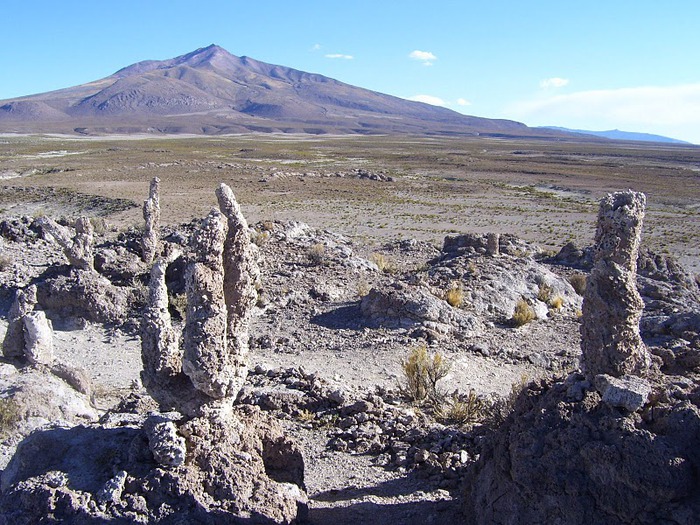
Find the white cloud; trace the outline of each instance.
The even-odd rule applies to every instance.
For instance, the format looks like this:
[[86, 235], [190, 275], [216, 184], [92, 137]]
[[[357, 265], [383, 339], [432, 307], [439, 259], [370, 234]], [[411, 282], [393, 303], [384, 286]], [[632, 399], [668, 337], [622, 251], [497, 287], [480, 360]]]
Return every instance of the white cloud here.
[[554, 88], [560, 88], [565, 86], [569, 84], [569, 79], [562, 78], [558, 77], [554, 77], [550, 78], [544, 79], [540, 82], [540, 87], [545, 89]]
[[522, 120], [532, 125], [560, 125], [566, 127], [593, 130], [618, 129], [630, 131], [659, 134], [700, 144], [700, 83], [674, 86], [652, 86], [602, 90], [584, 91], [516, 102], [508, 107], [505, 112], [508, 118]]
[[414, 50], [408, 56], [412, 59], [422, 62], [426, 66], [432, 66], [434, 61], [437, 60], [437, 56], [436, 56], [431, 52], [426, 51]]
[[316, 43], [309, 49], [312, 51], [317, 51], [321, 49], [323, 47], [320, 44]]
[[436, 96], [420, 94], [421, 95], [416, 95], [406, 98], [409, 100], [414, 101], [421, 102], [437, 106], [447, 106], [446, 102], [442, 99]]
[[473, 104], [469, 101], [463, 98], [458, 98], [457, 101], [457, 105], [462, 106], [469, 106]]
[[355, 58], [351, 55], [343, 54], [339, 54], [335, 53], [337, 54], [329, 54], [323, 55], [326, 57], [324, 58], [335, 59], [340, 59], [351, 60]]

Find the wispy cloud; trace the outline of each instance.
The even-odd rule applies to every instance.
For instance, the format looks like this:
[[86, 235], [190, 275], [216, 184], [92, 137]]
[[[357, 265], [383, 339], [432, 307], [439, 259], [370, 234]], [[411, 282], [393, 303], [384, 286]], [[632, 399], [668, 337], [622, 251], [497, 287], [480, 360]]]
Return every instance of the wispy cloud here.
[[350, 60], [354, 59], [354, 56], [345, 54], [339, 54], [335, 53], [337, 54], [324, 54], [325, 58], [334, 59], [341, 59]]
[[473, 104], [468, 100], [463, 98], [462, 98], [458, 98], [457, 101], [457, 105], [462, 106], [469, 106]]
[[414, 50], [408, 55], [410, 59], [416, 60], [420, 62], [426, 66], [432, 66], [434, 62], [438, 57], [431, 52], [427, 51]]
[[310, 51], [318, 51], [323, 47], [320, 44], [316, 43], [310, 49]]
[[584, 91], [516, 102], [507, 107], [505, 113], [508, 117], [523, 120], [532, 125], [561, 125], [574, 128], [596, 130], [615, 129], [661, 134], [693, 142], [700, 143], [700, 83], [672, 86], [653, 86]]
[[430, 95], [420, 94], [416, 95], [406, 98], [409, 100], [414, 101], [421, 102], [437, 106], [447, 106], [446, 102], [442, 99], [438, 97]]
[[540, 87], [545, 89], [556, 88], [560, 88], [565, 86], [569, 84], [569, 79], [558, 77], [553, 77], [551, 78], [544, 79], [540, 81]]

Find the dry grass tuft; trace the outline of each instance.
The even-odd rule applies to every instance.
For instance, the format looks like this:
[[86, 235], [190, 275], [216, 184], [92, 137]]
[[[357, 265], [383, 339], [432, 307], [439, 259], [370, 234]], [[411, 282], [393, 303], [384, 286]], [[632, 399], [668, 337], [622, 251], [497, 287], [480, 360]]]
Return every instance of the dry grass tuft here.
[[316, 265], [320, 265], [325, 264], [326, 260], [326, 254], [325, 247], [322, 243], [318, 243], [313, 245], [309, 248], [307, 252], [307, 256], [311, 264]]
[[549, 301], [549, 305], [552, 309], [556, 310], [560, 310], [563, 306], [564, 302], [564, 299], [560, 296], [558, 295], [554, 297]]
[[583, 296], [586, 288], [587, 278], [585, 274], [581, 273], [575, 273], [570, 276], [568, 280], [572, 287], [573, 287], [577, 294]]
[[462, 425], [473, 424], [487, 419], [491, 410], [490, 404], [476, 394], [475, 390], [471, 389], [467, 395], [455, 393], [445, 399], [443, 403], [435, 410], [434, 415], [437, 420], [445, 424], [453, 424]]
[[536, 319], [536, 314], [532, 307], [528, 304], [526, 300], [521, 298], [517, 303], [511, 320], [515, 327], [519, 327], [523, 326], [528, 323]]
[[392, 274], [398, 272], [398, 267], [396, 263], [392, 259], [385, 255], [381, 253], [376, 252], [370, 255], [370, 260], [377, 266], [379, 270], [385, 273]]
[[456, 308], [458, 308], [462, 306], [464, 299], [464, 294], [463, 289], [460, 283], [453, 283], [450, 288], [445, 294], [445, 299], [447, 303]]

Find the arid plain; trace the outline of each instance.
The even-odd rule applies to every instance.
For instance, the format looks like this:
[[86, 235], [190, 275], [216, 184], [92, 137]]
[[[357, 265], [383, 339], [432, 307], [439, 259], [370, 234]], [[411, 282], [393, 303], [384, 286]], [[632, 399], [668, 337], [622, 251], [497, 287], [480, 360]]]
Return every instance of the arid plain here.
[[[648, 209], [644, 230], [646, 243], [656, 251], [673, 253], [696, 273], [700, 268], [700, 147], [646, 143], [462, 137], [318, 136], [253, 134], [211, 137], [191, 136], [113, 136], [82, 138], [62, 136], [2, 135], [0, 141], [1, 209], [4, 216], [39, 213], [74, 216], [81, 213], [107, 216], [107, 223], [120, 227], [141, 224], [140, 204], [146, 195], [150, 179], [157, 176], [162, 180], [162, 221], [173, 224], [203, 216], [215, 204], [211, 189], [221, 182], [231, 185], [251, 223], [261, 220], [296, 220], [372, 242], [385, 239], [410, 238], [440, 242], [447, 233], [492, 231], [515, 234], [555, 251], [571, 240], [583, 246], [591, 243], [599, 198], [609, 191], [630, 189], [647, 193]], [[130, 201], [136, 206], [126, 209], [128, 203], [111, 203], [76, 197], [73, 193]], [[35, 188], [19, 193], [15, 188]]]

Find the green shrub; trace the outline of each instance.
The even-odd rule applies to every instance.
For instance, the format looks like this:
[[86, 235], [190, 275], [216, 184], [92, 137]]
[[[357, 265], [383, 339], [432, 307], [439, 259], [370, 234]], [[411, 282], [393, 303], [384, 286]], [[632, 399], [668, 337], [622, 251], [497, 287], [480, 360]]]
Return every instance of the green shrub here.
[[437, 390], [437, 382], [448, 374], [451, 367], [451, 365], [439, 352], [430, 357], [425, 345], [421, 345], [411, 351], [406, 359], [401, 362], [405, 383], [402, 389], [404, 395], [414, 401], [435, 400], [440, 397]]

